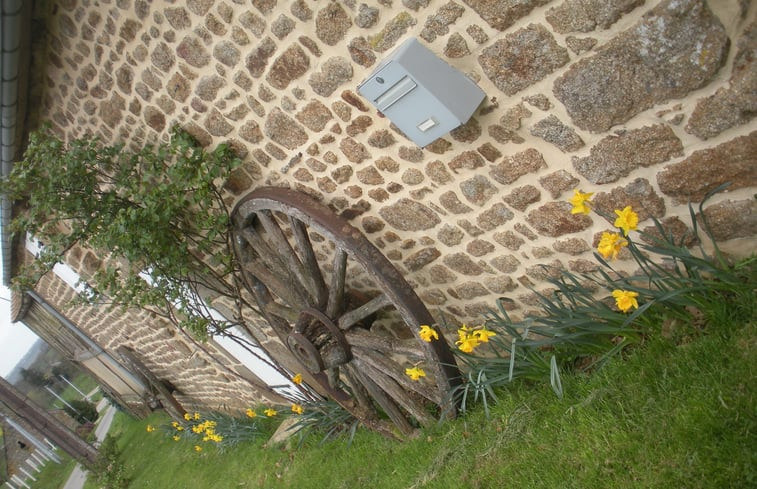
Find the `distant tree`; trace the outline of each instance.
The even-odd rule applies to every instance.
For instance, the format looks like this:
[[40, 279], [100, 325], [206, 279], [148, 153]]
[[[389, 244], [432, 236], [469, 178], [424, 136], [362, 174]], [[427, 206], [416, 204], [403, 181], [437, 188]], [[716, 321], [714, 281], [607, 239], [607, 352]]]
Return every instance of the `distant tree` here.
[[38, 370], [31, 368], [21, 368], [20, 373], [21, 377], [27, 382], [32, 385], [41, 387], [48, 384], [49, 380], [47, 376]]
[[95, 422], [98, 417], [98, 412], [94, 403], [84, 400], [71, 400], [64, 408], [65, 412], [75, 419], [78, 423], [83, 424], [89, 422]]

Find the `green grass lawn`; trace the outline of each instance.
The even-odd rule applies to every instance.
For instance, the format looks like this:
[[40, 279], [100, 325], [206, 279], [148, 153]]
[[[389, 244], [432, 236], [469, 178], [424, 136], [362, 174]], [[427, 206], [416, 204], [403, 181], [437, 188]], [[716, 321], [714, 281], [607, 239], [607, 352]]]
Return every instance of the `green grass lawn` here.
[[175, 442], [159, 431], [147, 433], [144, 427], [169, 422], [159, 413], [144, 421], [134, 421], [120, 414], [111, 433], [117, 433], [134, 489], [247, 488], [446, 488], [619, 488], [630, 487], [743, 488], [757, 485], [757, 466], [755, 376], [757, 369], [757, 337], [754, 324], [738, 324], [705, 333], [695, 330], [676, 333], [676, 340], [656, 336], [590, 375], [564, 376], [564, 399], [556, 398], [549, 386], [520, 383], [499, 394], [500, 400], [486, 419], [481, 409], [423, 432], [418, 438], [400, 444], [359, 429], [350, 447], [344, 439], [323, 443], [311, 437], [299, 448], [295, 442], [276, 448], [262, 448], [261, 443], [248, 443], [223, 453], [210, 446], [198, 454], [187, 441]]

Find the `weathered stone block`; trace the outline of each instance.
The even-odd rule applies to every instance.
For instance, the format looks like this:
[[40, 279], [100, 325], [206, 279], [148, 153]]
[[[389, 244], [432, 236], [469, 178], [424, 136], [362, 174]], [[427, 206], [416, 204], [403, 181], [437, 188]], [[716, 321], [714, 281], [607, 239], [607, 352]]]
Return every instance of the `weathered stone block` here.
[[433, 228], [441, 222], [437, 214], [429, 208], [418, 202], [406, 198], [402, 198], [396, 203], [380, 209], [379, 213], [386, 222], [393, 227], [401, 231], [419, 231]]
[[439, 200], [440, 203], [445, 209], [454, 214], [462, 214], [467, 213], [472, 211], [472, 208], [462, 203], [457, 196], [453, 191], [448, 191], [440, 195]]
[[508, 28], [519, 19], [529, 14], [535, 8], [546, 4], [551, 0], [465, 0], [463, 1], [473, 9], [493, 28], [502, 31]]
[[312, 100], [296, 115], [296, 119], [312, 131], [317, 132], [323, 130], [327, 123], [333, 119], [333, 116], [330, 110], [323, 104], [320, 101]]
[[475, 151], [464, 151], [449, 162], [449, 167], [453, 172], [457, 173], [458, 170], [473, 170], [477, 168], [483, 167], [486, 163], [479, 153]]
[[604, 46], [596, 55], [578, 62], [565, 74], [556, 80], [554, 87], [555, 96], [563, 103], [574, 122], [580, 128], [596, 132], [606, 131], [614, 125], [625, 122], [635, 115], [658, 103], [680, 97], [709, 83], [725, 61], [729, 40], [721, 23], [712, 13], [703, 0], [666, 0], [657, 5], [633, 28], [619, 35]]
[[376, 56], [367, 40], [363, 37], [356, 37], [351, 40], [348, 46], [348, 50], [351, 58], [354, 62], [364, 67], [370, 67], [376, 60]]
[[264, 131], [265, 135], [275, 142], [291, 150], [303, 145], [308, 140], [307, 135], [303, 128], [287, 115], [280, 109], [276, 107], [269, 113], [264, 126]]
[[757, 23], [752, 23], [745, 31], [743, 35], [739, 40], [736, 54], [728, 87], [721, 88], [714, 94], [698, 102], [686, 126], [686, 131], [703, 139], [707, 139], [717, 135], [728, 128], [747, 123], [754, 118], [757, 113]]
[[569, 59], [567, 49], [559, 46], [549, 31], [542, 25], [532, 24], [527, 27], [506, 36], [484, 50], [478, 59], [479, 63], [487, 77], [503, 92], [508, 95], [512, 95], [542, 79], [550, 73], [567, 63]]
[[441, 253], [437, 248], [431, 247], [427, 247], [421, 249], [409, 256], [403, 261], [403, 265], [407, 268], [408, 271], [413, 272], [419, 270], [440, 257]]
[[271, 86], [282, 91], [293, 81], [302, 76], [307, 72], [310, 65], [309, 57], [307, 55], [298, 44], [294, 44], [283, 52], [280, 56], [275, 59], [270, 68], [266, 79]]
[[582, 176], [594, 184], [602, 184], [616, 181], [640, 167], [646, 167], [658, 164], [683, 154], [683, 145], [670, 127], [664, 124], [653, 125], [615, 135], [608, 136], [591, 148], [589, 156], [582, 158], [573, 157], [573, 165]]
[[442, 260], [445, 265], [452, 270], [463, 275], [474, 276], [484, 273], [484, 269], [478, 264], [472, 260], [468, 254], [464, 253], [451, 253], [443, 256]]
[[715, 147], [694, 152], [691, 156], [680, 162], [669, 165], [657, 175], [657, 180], [660, 190], [667, 195], [671, 196], [676, 203], [697, 202], [701, 201], [707, 193], [726, 183], [731, 183], [729, 189], [757, 186], [757, 164], [755, 164], [755, 155], [757, 155], [757, 131], [721, 144]]
[[491, 167], [489, 174], [492, 178], [501, 184], [508, 185], [512, 183], [522, 176], [536, 171], [547, 166], [542, 155], [536, 149], [530, 148], [512, 156], [508, 156], [500, 163]]
[[752, 237], [757, 235], [757, 200], [751, 199], [736, 201], [729, 200], [705, 207], [703, 214], [697, 216], [701, 228], [703, 217], [706, 221], [715, 240], [726, 240], [743, 237]]
[[324, 97], [328, 97], [342, 84], [352, 79], [353, 74], [353, 70], [352, 66], [346, 58], [340, 57], [332, 57], [323, 63], [321, 71], [312, 74], [308, 81], [314, 92]]
[[489, 199], [497, 193], [497, 189], [486, 176], [481, 175], [477, 175], [469, 179], [465, 180], [460, 183], [460, 188], [463, 195], [468, 201], [476, 205], [481, 206], [485, 204]]
[[449, 33], [449, 25], [453, 24], [458, 18], [462, 16], [465, 11], [464, 7], [461, 6], [452, 1], [444, 5], [435, 13], [431, 15], [426, 19], [423, 30], [420, 32], [420, 37], [430, 43], [434, 41], [437, 36], [443, 36]]
[[594, 209], [601, 215], [605, 216], [609, 223], [613, 223], [616, 217], [613, 210], [622, 209], [630, 205], [638, 215], [640, 222], [650, 217], [660, 218], [666, 214], [665, 202], [656, 192], [647, 179], [638, 178], [625, 186], [612, 189], [609, 193], [603, 192], [596, 194], [592, 201]]
[[644, 0], [567, 0], [561, 4], [548, 10], [546, 14], [546, 18], [556, 31], [563, 34], [573, 32], [590, 32], [597, 28], [606, 29], [616, 22], [621, 16], [644, 4]]
[[[211, 57], [201, 40], [197, 37], [193, 35], [185, 37], [176, 49], [176, 55], [186, 61], [191, 66], [198, 68], [203, 67], [210, 63]], [[155, 53], [153, 53], [153, 62], [155, 62]], [[167, 71], [165, 68], [163, 71]]]
[[539, 137], [556, 146], [563, 152], [572, 152], [577, 150], [584, 146], [584, 142], [574, 129], [566, 125], [555, 116], [551, 115], [532, 126], [530, 131], [532, 135]]
[[384, 29], [375, 35], [369, 37], [368, 42], [373, 49], [379, 52], [383, 52], [393, 47], [396, 42], [405, 35], [409, 27], [416, 24], [416, 20], [407, 12], [402, 12], [398, 14], [385, 25]]
[[571, 214], [571, 205], [566, 202], [549, 202], [530, 212], [527, 216], [527, 220], [528, 224], [535, 228], [540, 234], [551, 237], [558, 237], [567, 234], [578, 232], [588, 228], [592, 225], [592, 221], [590, 217], [582, 214]]
[[315, 21], [316, 35], [321, 41], [330, 46], [334, 46], [342, 40], [345, 34], [352, 24], [349, 14], [344, 9], [339, 2], [329, 2], [327, 7], [320, 10], [317, 15]]
[[370, 158], [370, 154], [365, 146], [351, 137], [345, 137], [340, 143], [340, 149], [350, 162], [359, 163], [366, 159]]
[[523, 211], [531, 204], [539, 201], [541, 197], [540, 191], [534, 185], [527, 185], [525, 186], [516, 188], [509, 194], [502, 198], [503, 200], [512, 207], [519, 211]]

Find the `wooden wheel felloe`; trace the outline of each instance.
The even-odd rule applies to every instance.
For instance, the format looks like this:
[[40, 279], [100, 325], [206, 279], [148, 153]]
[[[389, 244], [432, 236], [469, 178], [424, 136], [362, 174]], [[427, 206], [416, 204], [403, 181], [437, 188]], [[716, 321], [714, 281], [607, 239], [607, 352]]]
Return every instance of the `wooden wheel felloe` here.
[[[438, 340], [423, 342], [418, 335], [421, 326], [435, 321], [402, 275], [361, 232], [327, 208], [303, 193], [283, 188], [263, 187], [253, 191], [236, 206], [232, 214], [234, 247], [246, 286], [255, 298], [262, 313], [281, 341], [317, 384], [314, 388], [339, 403], [369, 427], [385, 434], [409, 434], [419, 425], [430, 424], [436, 417], [455, 415], [455, 407], [451, 393], [461, 380], [454, 357], [440, 331]], [[423, 369], [427, 376], [415, 382], [405, 374], [405, 369], [415, 365]]]

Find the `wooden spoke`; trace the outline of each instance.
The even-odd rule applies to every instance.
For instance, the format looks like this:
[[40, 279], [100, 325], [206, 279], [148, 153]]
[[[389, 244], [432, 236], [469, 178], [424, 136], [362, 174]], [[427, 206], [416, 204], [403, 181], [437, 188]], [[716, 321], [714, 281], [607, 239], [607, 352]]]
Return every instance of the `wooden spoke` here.
[[356, 357], [360, 358], [363, 363], [368, 365], [376, 371], [383, 372], [394, 379], [401, 387], [407, 391], [416, 393], [437, 404], [442, 402], [438, 392], [435, 387], [424, 380], [414, 381], [407, 376], [404, 372], [405, 366], [398, 363], [386, 356], [374, 351], [361, 349], [353, 346], [353, 353]]
[[356, 368], [354, 371], [358, 381], [363, 385], [372, 398], [399, 429], [405, 434], [410, 434], [413, 430], [413, 428], [400, 408], [392, 397], [390, 396], [362, 370], [363, 367], [359, 361], [354, 361]]
[[391, 301], [386, 294], [381, 294], [366, 303], [340, 316], [337, 322], [340, 329], [344, 330], [348, 329], [352, 326], [383, 308], [391, 304]]
[[424, 359], [425, 355], [417, 340], [412, 339], [406, 340], [401, 340], [387, 336], [382, 336], [360, 329], [353, 329], [345, 333], [348, 342], [354, 346], [377, 351], [388, 355], [392, 353], [407, 356], [410, 361], [413, 362]]
[[307, 231], [303, 222], [295, 218], [290, 216], [290, 223], [297, 246], [301, 256], [313, 295], [316, 299], [316, 306], [320, 308], [324, 307], [328, 299], [328, 291], [319, 266], [309, 237]]
[[386, 372], [379, 368], [375, 368], [370, 362], [364, 361], [362, 357], [357, 362], [357, 364], [364, 374], [374, 382], [396, 403], [400, 406], [424, 426], [428, 426], [432, 423], [432, 419], [426, 410], [420, 397], [414, 394], [413, 390], [406, 390], [391, 376]]
[[333, 318], [339, 314], [343, 304], [344, 299], [345, 279], [347, 264], [347, 253], [341, 249], [337, 249], [334, 257], [328, 301], [326, 311], [326, 315]]

